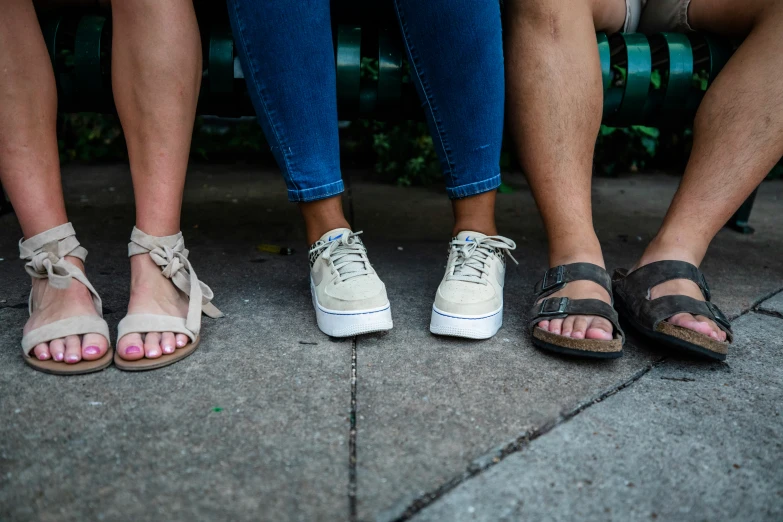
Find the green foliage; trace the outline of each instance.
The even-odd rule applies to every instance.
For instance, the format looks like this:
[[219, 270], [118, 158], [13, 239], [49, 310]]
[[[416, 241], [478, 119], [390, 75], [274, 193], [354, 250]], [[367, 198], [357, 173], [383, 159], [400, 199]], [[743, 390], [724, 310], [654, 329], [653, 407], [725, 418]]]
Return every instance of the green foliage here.
[[226, 159], [249, 158], [269, 154], [269, 148], [261, 128], [254, 118], [244, 118], [232, 121], [228, 120], [200, 117], [196, 119], [191, 148], [191, 156], [194, 160], [207, 161], [216, 161]]
[[113, 116], [89, 113], [75, 113], [73, 114], [61, 114], [58, 119], [58, 142], [61, 162], [65, 163], [70, 161], [89, 162], [120, 160], [126, 159], [127, 155], [124, 138], [118, 119]]
[[396, 124], [388, 124], [384, 122], [361, 120], [357, 124], [360, 129], [365, 128], [372, 136], [372, 149], [375, 155], [374, 162], [374, 169], [381, 179], [405, 186], [430, 184], [441, 176], [439, 162], [427, 126], [422, 122], [408, 121]]
[[621, 173], [629, 171], [633, 172], [644, 168], [651, 160], [655, 158], [659, 148], [660, 131], [656, 128], [641, 126], [633, 126], [625, 128], [608, 127], [602, 125], [596, 142], [595, 155], [595, 163], [597, 171], [602, 174], [609, 176], [617, 175]]

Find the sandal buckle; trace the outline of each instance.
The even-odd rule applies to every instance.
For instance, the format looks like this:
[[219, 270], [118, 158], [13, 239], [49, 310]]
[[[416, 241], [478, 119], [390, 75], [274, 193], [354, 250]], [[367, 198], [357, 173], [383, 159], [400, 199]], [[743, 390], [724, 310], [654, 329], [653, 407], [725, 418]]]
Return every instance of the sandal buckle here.
[[701, 286], [704, 293], [705, 298], [708, 303], [711, 299], [711, 292], [706, 279], [703, 273], [699, 272], [699, 274], [701, 282]]
[[550, 316], [559, 315], [564, 314], [570, 299], [566, 297], [559, 297], [557, 298], [547, 298], [542, 301], [539, 311], [539, 316]]
[[730, 330], [731, 325], [728, 319], [718, 307], [707, 300], [706, 304], [707, 308], [712, 312], [713, 316], [718, 323], [723, 326]]
[[547, 291], [560, 285], [564, 282], [564, 276], [565, 266], [561, 265], [556, 267], [548, 269], [545, 273], [543, 278], [541, 287], [541, 291]]

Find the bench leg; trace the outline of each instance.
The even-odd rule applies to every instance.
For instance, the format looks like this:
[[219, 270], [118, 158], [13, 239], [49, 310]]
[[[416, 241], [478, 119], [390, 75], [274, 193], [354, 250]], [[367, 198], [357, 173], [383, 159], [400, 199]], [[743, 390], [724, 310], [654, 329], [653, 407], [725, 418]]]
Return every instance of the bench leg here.
[[748, 225], [750, 215], [758, 189], [756, 189], [751, 194], [730, 219], [726, 225], [729, 228], [743, 234], [752, 234], [755, 230]]

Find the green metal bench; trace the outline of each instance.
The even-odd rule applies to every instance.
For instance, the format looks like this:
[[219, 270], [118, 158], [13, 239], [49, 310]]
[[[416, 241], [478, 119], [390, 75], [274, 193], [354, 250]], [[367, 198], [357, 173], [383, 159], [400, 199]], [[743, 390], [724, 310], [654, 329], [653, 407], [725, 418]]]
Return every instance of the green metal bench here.
[[[601, 32], [597, 36], [604, 88], [603, 123], [612, 126], [647, 125], [661, 127], [682, 126], [692, 120], [705, 91], [731, 55], [733, 48], [729, 42], [706, 35], [663, 33], [649, 37], [639, 34], [620, 34], [609, 37]], [[378, 119], [413, 119], [423, 117], [414, 86], [410, 83], [396, 19], [389, 3], [380, 4], [350, 0], [332, 0], [337, 76], [338, 111], [341, 119], [371, 118]], [[113, 112], [110, 73], [111, 15], [94, 0], [94, 6], [42, 14], [40, 20], [45, 40], [53, 63], [61, 112]], [[204, 70], [198, 113], [230, 117], [254, 114], [237, 56], [224, 2], [202, 0], [195, 3], [203, 42]], [[746, 234], [753, 231], [747, 224], [755, 193], [727, 225]]]

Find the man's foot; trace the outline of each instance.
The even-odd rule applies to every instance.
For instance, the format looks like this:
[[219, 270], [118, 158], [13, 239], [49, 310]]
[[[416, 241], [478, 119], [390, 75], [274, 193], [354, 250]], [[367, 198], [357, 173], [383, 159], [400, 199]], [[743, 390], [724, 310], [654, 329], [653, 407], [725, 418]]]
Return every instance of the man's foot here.
[[358, 235], [347, 228], [339, 228], [326, 233], [309, 249], [311, 293], [319, 328], [326, 334], [333, 337], [350, 337], [356, 335], [392, 329], [393, 325], [389, 303], [384, 285], [371, 265], [367, 256], [367, 251]]
[[503, 299], [503, 291], [505, 271], [505, 256], [517, 246], [514, 242], [501, 236], [490, 236], [470, 231], [462, 231], [452, 240], [445, 275], [437, 290], [432, 312], [430, 330], [433, 334], [454, 336], [476, 339], [486, 339], [494, 336], [502, 325]]
[[[175, 316], [185, 318], [188, 310], [188, 297], [178, 290], [170, 280], [165, 277], [149, 255], [135, 255], [130, 258], [131, 268], [131, 293], [128, 308], [128, 314], [139, 314], [143, 313]], [[131, 361], [145, 358], [158, 358], [165, 354], [170, 354], [189, 343], [189, 339], [186, 335], [169, 332], [150, 332], [145, 334], [134, 333], [123, 336], [117, 343], [117, 352], [122, 359]]]
[[[689, 313], [681, 313], [668, 318], [666, 322], [701, 333], [719, 342], [726, 341], [727, 335], [713, 320], [701, 315], [693, 315]], [[662, 283], [650, 289], [650, 300], [669, 295], [684, 295], [700, 301], [706, 300], [701, 290], [697, 284], [687, 279], [678, 279]], [[631, 272], [653, 262], [668, 260], [686, 261], [697, 266], [693, 261], [685, 259], [677, 259], [671, 256], [658, 258], [646, 254], [638, 264], [634, 266]]]
[[[549, 320], [543, 320], [537, 324], [537, 327], [554, 334], [577, 339], [612, 340], [614, 335], [612, 323], [603, 317], [579, 315], [571, 315], [566, 317]], [[612, 299], [608, 292], [600, 285], [594, 282], [585, 280], [571, 281], [562, 289], [546, 297], [548, 298], [559, 297], [567, 297], [574, 300], [583, 299], [596, 299], [611, 305]], [[578, 259], [579, 262], [589, 262], [604, 268], [603, 258], [588, 255], [585, 259]], [[569, 261], [561, 264], [569, 264], [577, 261]]]
[[[67, 289], [57, 289], [51, 286], [46, 279], [32, 279], [32, 287], [33, 311], [23, 330], [24, 334], [59, 320], [80, 316], [99, 316], [96, 310], [89, 289], [74, 278]], [[39, 360], [52, 360], [69, 364], [75, 364], [82, 360], [92, 361], [101, 358], [108, 350], [108, 340], [100, 334], [90, 333], [82, 336], [74, 335], [40, 344], [35, 347], [31, 355]], [[83, 263], [77, 258], [66, 255], [65, 259], [84, 272]]]

